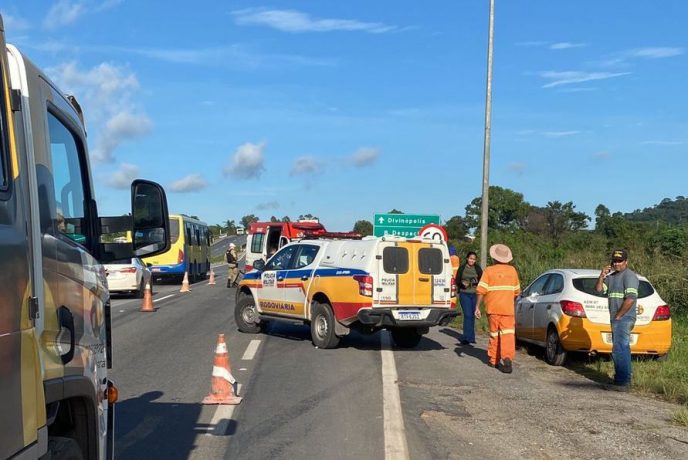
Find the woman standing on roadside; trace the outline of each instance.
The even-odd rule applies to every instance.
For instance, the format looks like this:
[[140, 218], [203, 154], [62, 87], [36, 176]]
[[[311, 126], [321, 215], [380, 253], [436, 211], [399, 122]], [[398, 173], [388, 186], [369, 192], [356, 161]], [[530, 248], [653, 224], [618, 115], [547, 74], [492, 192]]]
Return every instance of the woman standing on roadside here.
[[459, 300], [463, 314], [463, 334], [461, 342], [462, 345], [475, 344], [475, 324], [476, 294], [476, 288], [482, 275], [482, 268], [476, 263], [477, 257], [475, 252], [471, 251], [467, 253], [464, 264], [460, 266], [456, 277], [456, 281], [459, 294]]

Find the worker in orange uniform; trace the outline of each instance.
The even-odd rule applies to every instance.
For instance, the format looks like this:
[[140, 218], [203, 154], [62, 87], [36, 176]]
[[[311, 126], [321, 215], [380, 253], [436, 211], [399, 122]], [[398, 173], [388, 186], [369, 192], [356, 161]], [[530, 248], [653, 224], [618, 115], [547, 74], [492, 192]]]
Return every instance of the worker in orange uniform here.
[[512, 365], [515, 355], [515, 297], [521, 293], [519, 278], [515, 268], [509, 264], [513, 258], [510, 248], [503, 244], [496, 244], [491, 246], [489, 251], [491, 258], [497, 263], [488, 267], [484, 271], [477, 288], [477, 302], [475, 315], [478, 320], [481, 316], [480, 309], [481, 303], [484, 297], [489, 326], [489, 336], [488, 349], [489, 365], [496, 368], [505, 373], [512, 373]]

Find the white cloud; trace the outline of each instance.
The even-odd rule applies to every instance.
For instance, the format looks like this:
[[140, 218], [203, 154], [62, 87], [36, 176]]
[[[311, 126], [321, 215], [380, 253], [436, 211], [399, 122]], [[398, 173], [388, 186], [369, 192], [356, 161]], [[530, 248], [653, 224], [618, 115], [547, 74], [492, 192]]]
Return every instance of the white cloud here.
[[230, 176], [240, 179], [258, 179], [264, 169], [264, 157], [265, 143], [253, 144], [248, 142], [239, 146], [232, 156], [231, 165], [224, 168], [224, 174]]
[[632, 50], [628, 51], [628, 56], [642, 58], [656, 59], [661, 58], [672, 57], [680, 55], [684, 53], [684, 48], [668, 47], [645, 47]]
[[540, 73], [540, 77], [551, 81], [542, 86], [545, 88], [549, 88], [563, 85], [614, 78], [631, 74], [631, 72], [595, 72], [573, 71], [546, 71]]
[[396, 26], [389, 26], [382, 23], [372, 23], [346, 19], [320, 19], [312, 18], [306, 13], [293, 10], [271, 10], [263, 8], [249, 8], [231, 12], [235, 17], [235, 22], [240, 25], [264, 25], [285, 32], [320, 32], [343, 31], [361, 31], [371, 33], [383, 33], [397, 30]]
[[269, 201], [271, 202], [260, 203], [256, 205], [256, 210], [267, 210], [278, 209], [280, 206], [278, 202], [276, 201]]
[[580, 131], [573, 130], [569, 130], [567, 131], [551, 131], [543, 132], [543, 135], [547, 137], [564, 137], [569, 136], [576, 135], [580, 133]]
[[587, 46], [587, 44], [583, 43], [582, 43], [560, 42], [558, 43], [554, 43], [550, 45], [549, 46], [550, 49], [555, 50], [561, 50], [574, 48], [578, 48]]
[[351, 157], [352, 164], [356, 167], [364, 167], [370, 165], [375, 162], [380, 155], [380, 150], [376, 148], [366, 147], [362, 147], [355, 152]]
[[107, 185], [116, 189], [129, 189], [132, 181], [140, 176], [139, 169], [136, 165], [126, 163], [122, 163], [119, 169], [110, 176], [106, 181]]
[[81, 17], [87, 14], [105, 11], [121, 4], [124, 0], [105, 0], [100, 2], [93, 0], [60, 0], [50, 8], [43, 21], [43, 24], [46, 29], [54, 29], [72, 24]]
[[74, 94], [83, 106], [87, 125], [92, 124], [96, 126], [96, 146], [91, 153], [95, 161], [113, 162], [115, 149], [124, 141], [145, 135], [153, 128], [149, 117], [134, 103], [134, 95], [139, 89], [139, 83], [134, 74], [121, 67], [108, 63], [102, 63], [86, 71], [80, 70], [75, 62], [70, 62], [47, 70], [52, 79], [69, 94]]
[[311, 156], [302, 156], [295, 160], [290, 173], [291, 176], [304, 175], [314, 175], [322, 172], [323, 166], [315, 157]]
[[6, 11], [0, 10], [0, 14], [2, 15], [3, 21], [4, 26], [6, 31], [10, 31], [12, 32], [26, 30], [31, 28], [29, 21], [21, 17], [9, 14]]
[[170, 190], [174, 192], [184, 193], [185, 192], [192, 192], [199, 191], [207, 187], [207, 181], [199, 174], [193, 174], [173, 182], [170, 186]]
[[44, 26], [48, 29], [53, 29], [74, 23], [85, 11], [85, 5], [83, 2], [67, 0], [60, 0], [51, 7], [43, 21]]
[[114, 151], [120, 144], [126, 140], [143, 136], [149, 133], [152, 128], [152, 123], [148, 117], [144, 115], [137, 115], [126, 112], [121, 112], [116, 114], [108, 120], [104, 127], [100, 132], [96, 146], [92, 152], [92, 156], [96, 161], [105, 162], [110, 162], [114, 161]]

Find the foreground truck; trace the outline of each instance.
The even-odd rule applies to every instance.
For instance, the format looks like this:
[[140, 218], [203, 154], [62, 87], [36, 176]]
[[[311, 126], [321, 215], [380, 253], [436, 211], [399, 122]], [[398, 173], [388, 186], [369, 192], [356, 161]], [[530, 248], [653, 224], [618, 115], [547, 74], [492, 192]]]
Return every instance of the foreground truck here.
[[[75, 98], [66, 96], [15, 47], [5, 44], [4, 31], [0, 18], [0, 192], [0, 458], [33, 459], [113, 459], [114, 404], [118, 390], [107, 377], [112, 361], [110, 326], [110, 302], [105, 272], [101, 263], [133, 256], [142, 257], [167, 250], [169, 227], [166, 197], [163, 189], [155, 183], [139, 180], [132, 182], [131, 215], [114, 218], [98, 217], [89, 163], [83, 115]], [[131, 243], [105, 243], [116, 238], [106, 235], [131, 231], [133, 236]]]

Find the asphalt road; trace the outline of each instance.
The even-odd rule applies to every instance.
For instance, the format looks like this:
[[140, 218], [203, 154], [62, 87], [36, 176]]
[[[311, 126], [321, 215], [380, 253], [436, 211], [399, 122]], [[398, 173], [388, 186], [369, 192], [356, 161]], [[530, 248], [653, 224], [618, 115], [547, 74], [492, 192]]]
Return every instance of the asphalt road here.
[[[117, 408], [116, 449], [118, 459], [324, 458], [331, 459], [543, 458], [688, 458], [688, 430], [670, 424], [671, 413], [678, 407], [638, 395], [609, 392], [571, 369], [549, 367], [538, 357], [519, 351], [513, 375], [505, 375], [486, 366], [485, 342], [481, 337], [477, 347], [458, 346], [459, 332], [450, 328], [434, 328], [415, 350], [387, 350], [385, 334], [366, 336], [353, 333], [343, 339], [338, 350], [322, 350], [312, 347], [308, 326], [273, 324], [265, 334], [250, 335], [237, 332], [233, 318], [234, 290], [225, 288], [226, 267], [215, 267], [217, 286], [195, 283], [190, 293], [179, 293], [179, 285], [155, 286], [155, 313], [139, 313], [140, 300], [119, 298], [113, 301], [114, 379], [121, 393]], [[225, 333], [234, 375], [241, 386], [240, 394], [244, 399], [239, 406], [206, 406], [199, 404], [209, 391], [217, 334]]]
[[240, 248], [246, 244], [247, 235], [232, 235], [221, 239], [213, 243], [210, 248], [211, 257], [215, 257], [219, 256], [224, 255], [229, 246], [229, 244], [233, 242], [236, 246]]

